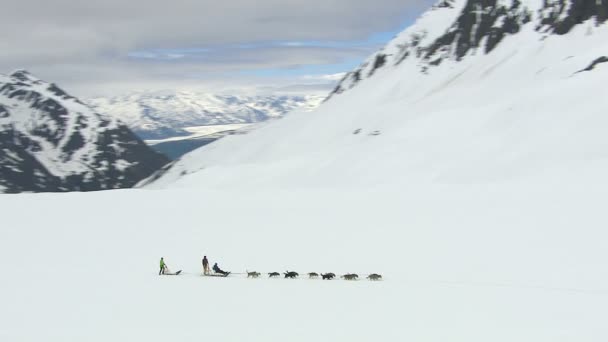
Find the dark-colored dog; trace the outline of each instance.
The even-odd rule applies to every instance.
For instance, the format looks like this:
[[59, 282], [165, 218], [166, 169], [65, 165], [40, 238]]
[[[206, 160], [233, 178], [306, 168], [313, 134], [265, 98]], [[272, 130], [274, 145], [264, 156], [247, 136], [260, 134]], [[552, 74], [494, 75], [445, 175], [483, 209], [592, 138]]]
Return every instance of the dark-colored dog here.
[[286, 271], [284, 274], [286, 279], [287, 278], [294, 279], [298, 277], [300, 275], [296, 272], [290, 271]]
[[332, 280], [337, 276], [333, 273], [329, 273], [325, 274], [321, 274], [323, 280]]
[[268, 274], [270, 278], [279, 277], [280, 275], [280, 273], [276, 272], [271, 272], [273, 273], [268, 273]]
[[371, 281], [377, 281], [382, 280], [382, 275], [378, 274], [371, 274], [366, 278], [369, 279]]
[[312, 273], [308, 273], [309, 278], [311, 279], [315, 279], [319, 277], [319, 274], [314, 272], [310, 272]]
[[251, 272], [247, 271], [247, 278], [258, 278], [261, 274], [258, 272]]
[[358, 280], [358, 277], [360, 277], [356, 274], [346, 274], [341, 277], [342, 278], [346, 280]]

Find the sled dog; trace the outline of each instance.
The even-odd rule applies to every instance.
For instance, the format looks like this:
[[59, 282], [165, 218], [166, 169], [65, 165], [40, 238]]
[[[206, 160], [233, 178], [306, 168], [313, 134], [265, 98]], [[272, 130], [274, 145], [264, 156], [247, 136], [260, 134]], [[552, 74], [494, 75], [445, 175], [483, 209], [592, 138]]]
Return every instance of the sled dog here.
[[253, 272], [246, 271], [247, 275], [247, 278], [258, 278], [261, 274], [258, 272], [253, 271]]
[[378, 274], [371, 274], [366, 278], [369, 279], [371, 281], [377, 281], [382, 280], [382, 275]]
[[337, 276], [333, 273], [328, 273], [324, 274], [321, 274], [323, 280], [331, 280]]
[[357, 280], [359, 276], [356, 274], [346, 274], [341, 277], [342, 278], [346, 280]]
[[285, 273], [284, 272], [285, 278], [289, 278], [294, 279], [298, 277], [300, 275], [296, 272], [291, 271], [287, 271]]

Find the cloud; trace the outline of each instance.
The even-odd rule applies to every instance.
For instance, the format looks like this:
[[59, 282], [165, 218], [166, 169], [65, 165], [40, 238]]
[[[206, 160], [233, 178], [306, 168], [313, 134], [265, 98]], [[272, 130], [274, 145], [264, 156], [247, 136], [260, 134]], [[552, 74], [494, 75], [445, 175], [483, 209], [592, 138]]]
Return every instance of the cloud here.
[[[429, 5], [429, 0], [380, 0], [376, 1], [344, 0], [233, 0], [219, 1], [197, 0], [113, 0], [95, 1], [73, 0], [21, 0], [3, 2], [0, 18], [0, 72], [8, 72], [17, 68], [26, 68], [51, 81], [88, 90], [105, 87], [109, 84], [169, 85], [180, 80], [195, 80], [213, 82], [224, 77], [238, 84], [235, 72], [262, 69], [291, 69], [308, 65], [340, 64], [353, 59], [361, 59], [377, 47], [378, 41], [370, 41], [370, 37], [379, 32], [395, 31]], [[245, 78], [242, 82], [248, 84], [251, 80]]]

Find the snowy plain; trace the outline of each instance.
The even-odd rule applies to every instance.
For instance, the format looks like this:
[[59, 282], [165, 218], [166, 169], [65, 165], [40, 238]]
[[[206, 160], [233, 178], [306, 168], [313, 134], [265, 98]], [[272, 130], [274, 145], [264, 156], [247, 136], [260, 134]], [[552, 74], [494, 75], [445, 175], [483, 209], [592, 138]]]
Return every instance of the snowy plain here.
[[[552, 187], [425, 186], [404, 188], [400, 193], [385, 188], [362, 191], [315, 190], [256, 192], [204, 192], [188, 190], [133, 190], [80, 194], [1, 196], [4, 220], [0, 235], [0, 256], [7, 269], [0, 276], [4, 296], [0, 317], [0, 338], [4, 341], [245, 341], [345, 341], [396, 340], [439, 341], [604, 341], [608, 335], [605, 319], [608, 308], [608, 280], [605, 270], [607, 232], [604, 202], [608, 191], [606, 187], [561, 186], [558, 197]], [[203, 254], [232, 272], [271, 271], [383, 273], [383, 282], [267, 279], [249, 280], [240, 275], [224, 279], [201, 277], [200, 260]], [[172, 270], [183, 269], [184, 276], [157, 276], [158, 260], [163, 255]]]

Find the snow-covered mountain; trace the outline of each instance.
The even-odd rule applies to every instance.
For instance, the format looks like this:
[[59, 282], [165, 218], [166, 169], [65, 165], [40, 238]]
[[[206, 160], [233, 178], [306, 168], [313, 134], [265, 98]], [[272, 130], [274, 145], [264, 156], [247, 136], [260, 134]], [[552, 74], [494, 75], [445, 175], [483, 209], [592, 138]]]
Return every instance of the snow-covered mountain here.
[[123, 124], [116, 120], [97, 113], [77, 99], [69, 95], [56, 85], [43, 81], [22, 70], [9, 75], [0, 75], [0, 192], [88, 191], [129, 187], [148, 176], [168, 162], [166, 158], [150, 149]]
[[194, 91], [154, 92], [149, 91], [133, 93], [128, 95], [105, 98], [95, 98], [88, 100], [97, 111], [115, 116], [124, 122], [137, 134], [144, 139], [162, 139], [177, 136], [185, 136], [190, 134], [183, 128], [197, 126], [255, 123], [274, 118], [278, 118], [293, 110], [300, 109], [311, 110], [319, 105], [326, 96], [316, 95], [278, 95], [242, 96], [218, 95]]
[[344, 78], [334, 91], [331, 98], [316, 111], [302, 115], [295, 114], [245, 136], [234, 136], [186, 155], [155, 184], [159, 186], [177, 182], [185, 186], [310, 185], [345, 186], [434, 182], [444, 183], [497, 182], [523, 178], [542, 180], [602, 174], [600, 166], [608, 165], [605, 151], [608, 140], [603, 128], [608, 126], [608, 104], [605, 100], [605, 81], [608, 75], [608, 48], [607, 1], [561, 0], [446, 0], [438, 3], [385, 47]]
[[[516, 44], [526, 44], [521, 48], [535, 46], [540, 50], [559, 41], [567, 44], [560, 49], [556, 49], [556, 53], [571, 54], [563, 58], [577, 58], [586, 52], [578, 50], [585, 42], [575, 43], [576, 36], [583, 30], [585, 36], [595, 35], [597, 40], [601, 37], [608, 15], [608, 4], [603, 0], [592, 1], [580, 0], [532, 0], [524, 1], [502, 0], [478, 0], [474, 1], [442, 0], [420, 18], [417, 23], [403, 32], [384, 48], [366, 60], [360, 67], [346, 75], [333, 91], [331, 95], [340, 94], [357, 85], [361, 80], [372, 77], [379, 69], [391, 66], [396, 69], [402, 64], [413, 66], [422, 74], [441, 73], [446, 69], [436, 68], [443, 63], [450, 64], [450, 69], [456, 68], [460, 65], [476, 65], [478, 58], [468, 63], [456, 63], [477, 56], [489, 55], [482, 60], [496, 59], [505, 49], [509, 49], [514, 57], [520, 57], [525, 52], [530, 53], [530, 57], [534, 57], [538, 51], [528, 51], [517, 49]], [[601, 56], [596, 60], [588, 61], [590, 66], [606, 57]], [[599, 44], [595, 46], [601, 55], [605, 47]], [[572, 35], [563, 39], [556, 37], [569, 34], [573, 30]], [[593, 39], [587, 38], [586, 44], [591, 44]], [[550, 56], [544, 62], [551, 63]], [[496, 48], [500, 52], [492, 53]], [[507, 39], [506, 44], [500, 44]]]

